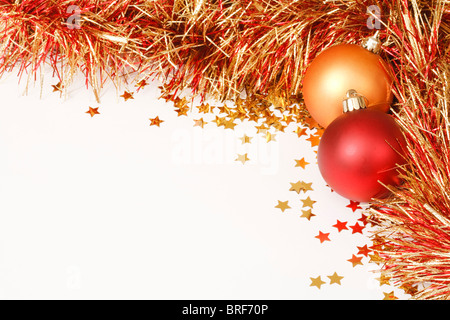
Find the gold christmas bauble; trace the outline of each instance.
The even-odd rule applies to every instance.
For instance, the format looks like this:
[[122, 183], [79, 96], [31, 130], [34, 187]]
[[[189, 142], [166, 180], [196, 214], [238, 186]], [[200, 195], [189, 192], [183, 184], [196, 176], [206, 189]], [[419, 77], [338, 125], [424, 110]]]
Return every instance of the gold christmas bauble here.
[[352, 44], [339, 44], [326, 49], [315, 58], [307, 68], [303, 81], [303, 96], [306, 107], [314, 119], [325, 128], [335, 119], [343, 113], [342, 102], [348, 90], [353, 89], [367, 98], [367, 107], [387, 112], [392, 101], [393, 97], [391, 90], [392, 78], [389, 73], [387, 64], [380, 56], [358, 45]]

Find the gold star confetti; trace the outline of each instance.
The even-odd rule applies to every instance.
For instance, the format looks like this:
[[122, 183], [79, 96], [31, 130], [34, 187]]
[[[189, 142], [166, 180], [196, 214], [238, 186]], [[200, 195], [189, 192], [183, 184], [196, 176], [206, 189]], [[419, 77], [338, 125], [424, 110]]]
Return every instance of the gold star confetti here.
[[259, 126], [255, 126], [255, 127], [257, 130], [257, 134], [261, 133], [265, 134], [267, 133], [267, 129], [268, 129], [265, 125], [264, 123]]
[[101, 114], [98, 111], [99, 108], [95, 108], [89, 107], [89, 110], [85, 113], [89, 113], [91, 116], [92, 117], [97, 114]]
[[303, 207], [308, 207], [313, 208], [314, 203], [316, 203], [316, 201], [312, 200], [309, 196], [305, 199], [301, 199], [301, 200], [303, 203]]
[[351, 262], [353, 266], [354, 267], [358, 265], [362, 265], [362, 261], [361, 263], [362, 257], [358, 257], [353, 254], [351, 259], [346, 260], [350, 262]]
[[299, 195], [300, 191], [307, 192], [305, 191], [310, 191], [314, 190], [311, 187], [312, 183], [306, 183], [303, 181], [299, 181], [295, 183], [290, 183], [291, 185], [290, 191], [296, 191]]
[[156, 117], [152, 119], [149, 119], [151, 122], [150, 126], [156, 126], [160, 127], [160, 125], [163, 121], [164, 123], [164, 120], [161, 120], [160, 121], [159, 116]]
[[382, 262], [382, 258], [379, 256], [377, 252], [373, 252], [375, 253], [371, 255], [369, 254], [370, 261], [368, 262], [373, 262], [377, 264], [380, 264]]
[[61, 92], [63, 87], [61, 83], [62, 82], [58, 82], [56, 85], [52, 85], [53, 89], [53, 92]]
[[302, 210], [302, 214], [303, 215], [299, 216], [307, 219], [310, 221], [311, 218], [315, 216], [316, 215], [312, 213], [311, 209], [307, 209], [309, 210]]
[[244, 137], [238, 138], [241, 140], [242, 144], [251, 143], [252, 138], [253, 139], [252, 137], [248, 137], [247, 135], [242, 136]]
[[416, 286], [413, 286], [409, 284], [406, 283], [402, 285], [399, 288], [403, 289], [406, 294], [408, 294], [413, 295], [417, 293], [418, 289]]
[[314, 147], [319, 145], [320, 141], [320, 136], [311, 135], [308, 139], [305, 140], [310, 141], [311, 145], [311, 147]]
[[277, 122], [278, 123], [274, 124], [274, 126], [277, 131], [284, 132], [284, 131], [287, 126], [283, 126], [281, 123]]
[[271, 141], [276, 141], [275, 138], [276, 135], [269, 132], [266, 132], [266, 141], [267, 143]]
[[296, 133], [299, 138], [304, 135], [306, 135], [306, 131], [307, 129], [305, 128], [297, 127], [295, 131], [293, 132]]
[[203, 119], [202, 117], [201, 119], [195, 120], [194, 118], [194, 127], [197, 126], [202, 127], [200, 128], [204, 128], [204, 126], [206, 123]]
[[223, 126], [225, 125], [226, 119], [224, 118], [219, 118], [217, 115], [215, 120], [212, 121], [216, 123], [218, 127]]
[[384, 296], [383, 300], [397, 300], [398, 298], [394, 295], [394, 291], [388, 293], [387, 292], [383, 292]]
[[278, 199], [278, 205], [274, 207], [277, 208], [278, 208], [283, 212], [287, 209], [288, 209], [292, 208], [288, 205], [288, 201], [279, 201]]
[[178, 117], [183, 116], [187, 116], [187, 112], [188, 112], [190, 108], [186, 105], [180, 107], [176, 110], [174, 110], [178, 113]]
[[391, 278], [382, 273], [379, 278], [376, 279], [379, 280], [380, 284], [381, 287], [383, 284], [390, 285], [389, 281], [390, 279]]
[[197, 107], [199, 111], [199, 113], [210, 113], [212, 108], [210, 106], [208, 103], [202, 103], [201, 105]]
[[134, 94], [127, 91], [124, 91], [124, 92], [120, 97], [124, 98], [125, 101], [128, 101], [130, 99], [134, 99], [133, 95]]
[[226, 129], [230, 129], [234, 130], [234, 128], [237, 124], [232, 121], [234, 120], [227, 120], [227, 122], [226, 120], [224, 124], [225, 128]]
[[311, 282], [310, 286], [316, 286], [319, 290], [324, 283], [325, 285], [325, 283], [321, 278], [321, 276], [316, 277], [318, 278], [314, 278], [310, 277]]
[[138, 91], [148, 85], [149, 84], [145, 81], [147, 80], [142, 80], [140, 81], [134, 86], [137, 87], [137, 91]]
[[343, 276], [339, 276], [335, 271], [334, 274], [330, 276], [326, 276], [330, 279], [330, 284], [337, 283], [335, 284], [341, 285], [341, 282], [340, 281], [344, 278]]
[[303, 158], [299, 160], [295, 160], [296, 162], [295, 168], [296, 167], [300, 167], [304, 169], [306, 168], [304, 167], [310, 163], [306, 162], [304, 158]]
[[243, 165], [244, 163], [245, 165], [245, 162], [250, 160], [247, 155], [248, 155], [247, 153], [243, 155], [238, 154], [238, 156], [236, 160], [234, 161], [241, 161]]

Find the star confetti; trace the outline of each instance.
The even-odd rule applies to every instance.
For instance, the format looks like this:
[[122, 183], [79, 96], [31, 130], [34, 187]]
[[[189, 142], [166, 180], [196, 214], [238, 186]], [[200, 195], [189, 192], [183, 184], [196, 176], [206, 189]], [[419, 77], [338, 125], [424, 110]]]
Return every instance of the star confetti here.
[[237, 124], [232, 121], [234, 120], [227, 120], [227, 122], [226, 120], [224, 124], [225, 128], [226, 129], [230, 129], [234, 130], [234, 128]]
[[311, 209], [307, 209], [309, 210], [302, 210], [302, 215], [300, 217], [308, 219], [310, 221], [311, 218], [315, 216], [316, 215], [312, 213]]
[[330, 276], [326, 276], [330, 279], [330, 284], [337, 283], [335, 284], [341, 285], [341, 281], [344, 277], [343, 276], [339, 276], [335, 271], [334, 274]]
[[53, 89], [53, 92], [61, 92], [63, 87], [61, 83], [62, 82], [57, 83], [56, 85], [52, 85]]
[[305, 128], [297, 127], [295, 131], [292, 132], [296, 133], [299, 138], [304, 135], [306, 135], [306, 131], [307, 129]]
[[379, 280], [380, 284], [380, 286], [384, 284], [389, 285], [390, 285], [389, 281], [390, 279], [391, 278], [382, 273], [379, 278], [376, 279]]
[[194, 127], [197, 126], [203, 128], [205, 127], [203, 126], [207, 123], [203, 120], [203, 118], [196, 120], [194, 120]]
[[362, 261], [361, 263], [362, 257], [358, 257], [353, 254], [351, 259], [346, 260], [350, 262], [351, 262], [353, 266], [354, 267], [358, 265], [362, 265]]
[[278, 205], [274, 207], [277, 208], [278, 208], [283, 212], [287, 209], [288, 209], [292, 208], [288, 205], [288, 201], [279, 201], [278, 199]]
[[320, 136], [312, 135], [307, 139], [305, 140], [310, 141], [311, 145], [311, 147], [314, 147], [319, 145], [320, 140]]
[[149, 84], [145, 81], [147, 80], [142, 80], [140, 81], [134, 86], [137, 87], [137, 91], [138, 91], [148, 85]]
[[357, 233], [361, 233], [362, 235], [362, 231], [364, 228], [364, 226], [358, 225], [360, 224], [356, 222], [355, 225], [349, 227], [352, 229], [352, 234]]
[[338, 232], [341, 232], [343, 230], [348, 230], [347, 225], [346, 227], [347, 222], [342, 222], [338, 220], [337, 219], [337, 223], [334, 225], [332, 226], [338, 229]]
[[306, 162], [304, 158], [303, 158], [299, 160], [295, 160], [296, 162], [295, 168], [296, 167], [300, 167], [304, 169], [306, 168], [304, 167], [310, 163]]
[[124, 98], [125, 101], [128, 101], [130, 99], [134, 99], [133, 95], [134, 94], [127, 91], [124, 91], [124, 92], [120, 97]]
[[301, 199], [301, 200], [303, 203], [303, 207], [308, 207], [313, 208], [314, 203], [316, 203], [316, 201], [312, 200], [309, 196], [305, 199]]
[[160, 125], [163, 121], [164, 123], [164, 120], [160, 120], [158, 116], [152, 119], [149, 119], [151, 122], [150, 126], [156, 126], [160, 127]]
[[394, 291], [388, 293], [387, 292], [383, 292], [384, 296], [383, 300], [397, 300], [398, 298], [394, 295]]
[[365, 245], [361, 247], [357, 246], [358, 250], [358, 254], [363, 255], [366, 257], [368, 257], [368, 255], [371, 251], [372, 250], [368, 249], [367, 245]]
[[295, 183], [290, 183], [291, 185], [291, 187], [289, 191], [294, 191], [298, 193], [299, 195], [300, 191], [301, 191], [305, 192], [311, 190], [311, 191], [313, 190], [311, 187], [312, 183], [306, 183], [302, 181], [299, 181]]
[[329, 236], [330, 233], [323, 233], [320, 231], [319, 230], [319, 235], [315, 236], [315, 238], [319, 239], [322, 244], [325, 241], [330, 241]]
[[350, 200], [350, 204], [345, 207], [351, 208], [354, 213], [357, 209], [362, 209], [359, 205], [360, 203], [359, 202]]
[[250, 160], [247, 155], [247, 153], [242, 155], [238, 154], [238, 155], [237, 159], [234, 161], [241, 161], [243, 165], [244, 163], [245, 165], [245, 162]]
[[316, 277], [318, 278], [314, 278], [310, 277], [311, 282], [310, 286], [315, 286], [319, 289], [320, 289], [322, 285], [326, 283], [327, 282], [324, 282], [321, 278], [321, 276]]
[[250, 137], [246, 135], [245, 135], [239, 139], [241, 140], [242, 144], [251, 143], [252, 137]]
[[266, 132], [266, 141], [267, 143], [271, 141], [276, 141], [275, 138], [276, 135], [269, 132]]
[[95, 108], [89, 107], [89, 110], [85, 113], [89, 113], [91, 116], [92, 117], [97, 114], [101, 114], [98, 111], [99, 108]]

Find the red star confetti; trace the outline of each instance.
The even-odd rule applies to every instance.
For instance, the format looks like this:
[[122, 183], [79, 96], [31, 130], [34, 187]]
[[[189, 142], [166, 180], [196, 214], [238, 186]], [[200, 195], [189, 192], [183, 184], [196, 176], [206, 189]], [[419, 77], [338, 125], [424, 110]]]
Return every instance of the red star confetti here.
[[338, 232], [341, 232], [343, 230], [348, 230], [347, 225], [346, 227], [347, 222], [342, 222], [338, 220], [337, 219], [337, 223], [334, 225], [332, 226], [338, 229]]
[[371, 251], [372, 250], [368, 249], [367, 245], [365, 245], [361, 247], [357, 246], [357, 247], [359, 251], [358, 250], [358, 255], [365, 255], [363, 256], [368, 257], [368, 255]]
[[354, 255], [352, 255], [352, 258], [347, 260], [348, 261], [352, 263], [353, 267], [354, 267], [358, 265], [362, 265], [362, 262], [361, 261], [363, 257], [358, 257]]
[[319, 235], [315, 236], [315, 238], [319, 239], [322, 244], [325, 241], [330, 241], [329, 236], [330, 233], [323, 233], [320, 231], [319, 230]]
[[352, 229], [352, 234], [357, 233], [361, 233], [362, 235], [362, 231], [364, 228], [365, 227], [358, 224], [360, 223], [356, 222], [355, 225], [349, 227]]
[[360, 202], [350, 200], [350, 204], [345, 207], [351, 208], [354, 213], [357, 209], [363, 209], [359, 206]]

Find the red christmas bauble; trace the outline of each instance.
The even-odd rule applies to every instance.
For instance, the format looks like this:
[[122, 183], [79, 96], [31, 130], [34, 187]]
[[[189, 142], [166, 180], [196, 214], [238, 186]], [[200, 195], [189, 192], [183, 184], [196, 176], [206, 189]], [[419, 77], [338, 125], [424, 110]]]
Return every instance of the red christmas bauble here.
[[361, 109], [345, 113], [337, 118], [326, 128], [320, 142], [318, 152], [318, 163], [321, 174], [330, 187], [339, 194], [354, 201], [367, 202], [374, 198], [385, 198], [391, 192], [380, 183], [387, 185], [399, 185], [400, 181], [396, 164], [403, 165], [405, 161], [402, 152], [405, 142], [401, 129], [390, 115], [374, 109]]

